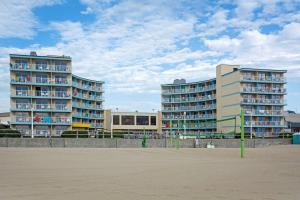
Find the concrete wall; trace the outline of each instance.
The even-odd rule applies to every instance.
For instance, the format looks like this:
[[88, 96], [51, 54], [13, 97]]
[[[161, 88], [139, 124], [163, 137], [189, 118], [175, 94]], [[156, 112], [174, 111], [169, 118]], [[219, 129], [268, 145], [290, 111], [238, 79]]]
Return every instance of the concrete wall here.
[[[54, 138], [50, 139], [46, 138], [33, 138], [35, 139], [27, 138], [0, 138], [0, 147], [38, 147], [49, 148], [54, 147], [67, 148], [142, 148], [142, 139], [121, 139], [119, 138], [109, 139], [79, 138], [80, 139], [72, 138]], [[180, 148], [205, 148], [208, 143], [212, 141], [216, 148], [240, 148], [240, 139], [201, 139], [197, 140], [193, 139], [179, 140]], [[271, 146], [272, 145], [284, 145], [291, 144], [291, 139], [253, 139], [255, 140], [245, 139], [245, 147], [250, 148]], [[152, 148], [176, 148], [176, 140], [164, 139], [148, 139], [147, 142], [147, 147]]]

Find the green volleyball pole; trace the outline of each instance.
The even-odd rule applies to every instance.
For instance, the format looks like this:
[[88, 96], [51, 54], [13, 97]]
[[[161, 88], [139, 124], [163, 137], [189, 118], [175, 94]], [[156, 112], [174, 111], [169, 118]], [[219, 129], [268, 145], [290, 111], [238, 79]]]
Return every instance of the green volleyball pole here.
[[179, 118], [177, 121], [177, 129], [176, 142], [176, 149], [179, 149]]
[[241, 154], [241, 158], [244, 158], [245, 149], [243, 148], [245, 148], [245, 144], [244, 141], [245, 143], [244, 132], [244, 111], [245, 110], [241, 109], [241, 113], [240, 117], [241, 121], [241, 142], [240, 146], [241, 144], [241, 150], [240, 148], [241, 152], [240, 152]]
[[173, 137], [172, 128], [172, 120], [170, 120], [170, 143], [172, 148], [173, 144], [173, 142], [172, 135]]

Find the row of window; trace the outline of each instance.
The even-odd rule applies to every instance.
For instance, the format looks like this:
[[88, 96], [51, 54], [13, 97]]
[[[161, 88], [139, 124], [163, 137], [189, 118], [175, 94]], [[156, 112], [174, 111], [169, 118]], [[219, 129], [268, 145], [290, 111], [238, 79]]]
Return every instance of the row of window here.
[[[121, 115], [113, 115], [113, 125], [147, 125], [151, 125], [155, 126], [156, 124], [156, 116], [139, 116], [125, 115], [119, 116]], [[121, 124], [120, 124], [120, 120], [121, 120]], [[149, 120], [150, 122], [150, 124], [149, 124]], [[135, 123], [136, 120], [136, 124]], [[150, 117], [150, 120], [149, 119]]]

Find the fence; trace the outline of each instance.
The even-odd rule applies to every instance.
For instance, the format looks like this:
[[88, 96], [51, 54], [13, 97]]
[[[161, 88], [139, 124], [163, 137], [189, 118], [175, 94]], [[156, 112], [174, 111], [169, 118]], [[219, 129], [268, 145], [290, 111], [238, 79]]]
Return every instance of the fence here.
[[[134, 139], [114, 138], [112, 139], [106, 138], [44, 138], [0, 138], [0, 147], [37, 147], [50, 148], [54, 147], [67, 148], [142, 148], [143, 139]], [[216, 148], [240, 148], [240, 139], [181, 139], [180, 142], [180, 148], [206, 148], [206, 145], [212, 142]], [[278, 139], [245, 139], [245, 147], [248, 148], [264, 147], [272, 145], [285, 145], [293, 143], [290, 138], [283, 139], [276, 138]], [[166, 138], [162, 139], [147, 139], [147, 148], [175, 148], [176, 146], [175, 141], [173, 141]]]

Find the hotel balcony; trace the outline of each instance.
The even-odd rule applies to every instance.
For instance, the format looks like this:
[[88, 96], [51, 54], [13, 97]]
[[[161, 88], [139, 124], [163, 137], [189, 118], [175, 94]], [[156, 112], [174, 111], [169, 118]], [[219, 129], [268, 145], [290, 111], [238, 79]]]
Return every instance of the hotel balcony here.
[[40, 116], [34, 116], [33, 118], [28, 116], [17, 116], [12, 118], [11, 124], [31, 124], [33, 119], [33, 124], [36, 125], [71, 125], [72, 119], [69, 117], [54, 117], [44, 116], [38, 117]]
[[212, 85], [210, 86], [202, 87], [191, 89], [173, 89], [165, 90], [167, 89], [162, 90], [162, 95], [171, 94], [177, 94], [194, 93], [203, 92], [211, 90], [215, 90], [216, 89], [216, 85]]
[[103, 128], [103, 124], [101, 123], [91, 123], [90, 128]]
[[33, 105], [30, 103], [15, 103], [17, 104], [12, 104], [11, 109], [13, 111], [31, 111], [31, 107], [33, 106], [33, 111], [37, 111], [52, 112], [72, 112], [71, 107], [69, 107], [65, 104], [56, 104], [50, 105], [52, 104], [33, 104]]
[[71, 82], [66, 79], [59, 79], [41, 78], [31, 77], [27, 76], [29, 77], [17, 77], [14, 79], [13, 77], [11, 80], [11, 84], [26, 85], [49, 85], [66, 86], [70, 86], [69, 83]]
[[268, 76], [264, 77], [254, 76], [244, 76], [240, 79], [244, 82], [258, 82], [275, 83], [286, 83], [286, 78], [284, 77], [276, 77]]
[[283, 100], [279, 99], [263, 99], [247, 98], [243, 98], [241, 102], [241, 104], [251, 104], [266, 105], [266, 104], [273, 105], [273, 104], [276, 105], [284, 105], [287, 103]]
[[30, 98], [51, 98], [66, 99], [70, 99], [72, 98], [70, 94], [70, 92], [66, 91], [39, 91], [21, 90], [13, 90], [11, 96], [11, 97]]
[[35, 64], [29, 64], [21, 63], [19, 64], [10, 64], [10, 69], [13, 71], [29, 71], [46, 72], [52, 72], [67, 73], [71, 73], [71, 67], [70, 67], [66, 65], [53, 65]]
[[72, 112], [72, 117], [81, 118], [96, 119], [104, 119], [103, 115], [99, 114], [94, 114], [84, 113], [74, 112], [73, 114]]
[[99, 101], [103, 101], [103, 97], [102, 96], [94, 95], [85, 95], [80, 93], [74, 94], [73, 92], [73, 97], [87, 100]]
[[187, 106], [171, 107], [163, 107], [162, 110], [164, 112], [170, 112], [187, 111], [192, 111], [209, 110], [216, 109], [216, 104], [212, 104], [208, 105], [204, 105], [192, 106]]
[[286, 127], [286, 126], [283, 122], [279, 121], [245, 121], [245, 127]]
[[73, 87], [85, 90], [92, 91], [103, 92], [103, 88], [101, 87], [87, 85], [78, 83], [73, 81], [72, 84]]
[[185, 115], [187, 116], [181, 115], [176, 115], [178, 116], [170, 115], [163, 115], [163, 120], [178, 120], [176, 119], [185, 120], [199, 120], [204, 119], [202, 120], [211, 119], [215, 119], [216, 117], [216, 115], [214, 114], [206, 114], [202, 115]]
[[80, 108], [85, 109], [90, 109], [103, 110], [103, 106], [101, 105], [86, 104], [82, 103], [78, 103], [73, 101], [72, 103], [72, 107]]
[[253, 115], [251, 116], [283, 116], [283, 111], [279, 110], [252, 110], [254, 111], [249, 110], [245, 110], [245, 115], [249, 116]]
[[177, 103], [192, 102], [196, 102], [205, 101], [212, 100], [216, 99], [216, 96], [214, 95], [208, 95], [206, 96], [201, 97], [197, 97], [181, 98], [166, 98], [162, 99], [162, 103]]
[[251, 87], [243, 87], [242, 93], [253, 93], [270, 94], [286, 94], [286, 89], [284, 88], [267, 88]]
[[[216, 128], [216, 123], [214, 122], [201, 122], [203, 123], [191, 124], [186, 124], [186, 129], [212, 129]], [[184, 126], [185, 125], [179, 125], [179, 128], [177, 124], [178, 123], [174, 123], [173, 122], [172, 127], [164, 127], [164, 129], [174, 129], [172, 130], [179, 129], [185, 129]]]

